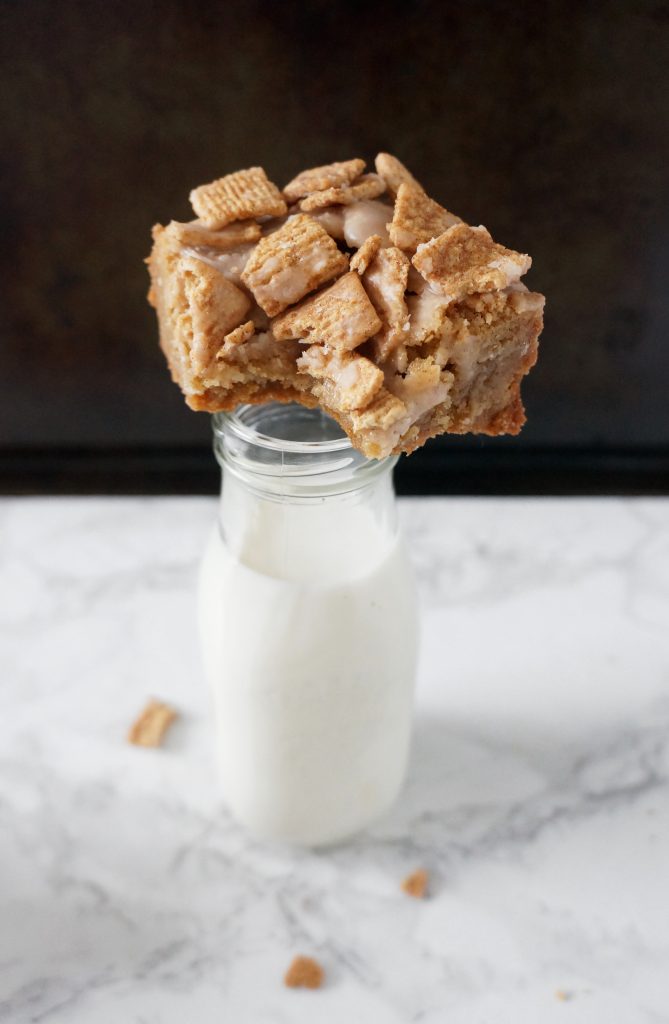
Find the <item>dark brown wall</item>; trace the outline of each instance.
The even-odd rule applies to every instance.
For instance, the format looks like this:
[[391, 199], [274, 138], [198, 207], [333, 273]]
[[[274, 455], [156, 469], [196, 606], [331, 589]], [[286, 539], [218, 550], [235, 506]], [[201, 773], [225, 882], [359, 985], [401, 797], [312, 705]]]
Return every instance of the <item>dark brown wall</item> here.
[[669, 97], [669, 5], [662, 3], [343, 3], [338, 3], [56, 2], [0, 2], [2, 161], [2, 378], [0, 382], [0, 447], [84, 446], [185, 447], [208, 442], [207, 418], [187, 411], [161, 364], [143, 264], [152, 222], [189, 217], [188, 189], [236, 168], [260, 162], [280, 184], [306, 165], [388, 149], [403, 157], [433, 195], [469, 221], [485, 223], [500, 240], [535, 257], [528, 283], [549, 296], [541, 360], [524, 389], [530, 422], [518, 441], [486, 442], [503, 446], [601, 449], [669, 446], [667, 403], [669, 308], [667, 101]]

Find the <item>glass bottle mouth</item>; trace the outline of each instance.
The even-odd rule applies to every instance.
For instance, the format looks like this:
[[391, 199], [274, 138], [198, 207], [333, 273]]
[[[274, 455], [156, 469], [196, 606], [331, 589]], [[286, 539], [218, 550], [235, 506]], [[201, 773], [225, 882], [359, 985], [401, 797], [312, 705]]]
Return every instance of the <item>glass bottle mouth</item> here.
[[232, 413], [217, 413], [213, 415], [214, 450], [219, 464], [258, 489], [282, 495], [318, 495], [355, 490], [381, 474], [389, 473], [397, 462], [397, 457], [376, 460], [368, 459], [355, 449], [339, 425], [319, 409], [310, 409], [295, 403], [271, 402], [259, 405], [241, 405]]
[[216, 431], [220, 421], [239, 438], [254, 444], [266, 450], [299, 453], [317, 452], [322, 453], [348, 450], [352, 448], [350, 440], [338, 424], [319, 409], [310, 409], [295, 403], [272, 402], [262, 405], [241, 405], [234, 412], [214, 415], [214, 431]]

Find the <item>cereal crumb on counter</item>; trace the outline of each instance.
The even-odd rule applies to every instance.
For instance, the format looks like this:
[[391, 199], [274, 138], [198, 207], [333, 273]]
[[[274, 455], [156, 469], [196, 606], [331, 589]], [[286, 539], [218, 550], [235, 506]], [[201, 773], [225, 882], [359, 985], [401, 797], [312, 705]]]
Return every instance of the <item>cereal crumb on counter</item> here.
[[322, 986], [324, 979], [324, 971], [320, 964], [312, 958], [305, 956], [298, 955], [292, 961], [284, 977], [284, 984], [290, 988], [302, 987], [316, 989]]
[[573, 997], [573, 993], [565, 990], [560, 989], [555, 991], [555, 996], [559, 1001], [566, 1002], [571, 1001]]
[[405, 878], [401, 885], [402, 890], [415, 899], [422, 899], [426, 897], [429, 878], [428, 873], [425, 869], [417, 869]]
[[146, 747], [159, 747], [168, 729], [177, 716], [176, 711], [162, 701], [151, 699], [129, 729], [127, 739], [130, 744]]

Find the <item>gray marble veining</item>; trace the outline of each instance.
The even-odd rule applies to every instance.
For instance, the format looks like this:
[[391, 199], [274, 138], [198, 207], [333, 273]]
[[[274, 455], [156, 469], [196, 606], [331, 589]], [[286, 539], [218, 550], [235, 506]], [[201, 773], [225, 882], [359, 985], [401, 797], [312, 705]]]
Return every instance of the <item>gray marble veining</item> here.
[[[182, 1021], [282, 1024], [359, 1020], [376, 1024], [545, 1024], [653, 1024], [669, 1021], [669, 504], [661, 500], [411, 500], [401, 505], [422, 597], [423, 640], [412, 765], [405, 791], [389, 816], [351, 843], [316, 853], [260, 844], [243, 833], [226, 813], [213, 766], [210, 708], [197, 657], [193, 595], [197, 563], [215, 508], [205, 499], [5, 500], [0, 514], [0, 1022], [169, 1024]], [[136, 750], [123, 742], [128, 724], [151, 693], [174, 703], [182, 714], [161, 751]], [[282, 973], [295, 952], [313, 953], [327, 969], [327, 985], [318, 992], [288, 991]], [[401, 878], [418, 865], [431, 870], [430, 899], [414, 902], [398, 891]]]

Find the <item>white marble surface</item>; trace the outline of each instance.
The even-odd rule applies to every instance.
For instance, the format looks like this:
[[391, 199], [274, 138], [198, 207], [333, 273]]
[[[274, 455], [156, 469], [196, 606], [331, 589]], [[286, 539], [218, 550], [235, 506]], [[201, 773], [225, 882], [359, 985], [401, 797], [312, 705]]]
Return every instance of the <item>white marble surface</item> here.
[[[419, 500], [401, 504], [423, 594], [424, 637], [413, 760], [407, 788], [392, 815], [350, 845], [316, 853], [266, 847], [251, 840], [230, 820], [221, 801], [213, 766], [209, 709], [194, 638], [193, 591], [196, 562], [215, 509], [210, 500], [55, 500], [0, 503], [0, 1021], [81, 1024], [293, 1024], [444, 1022], [448, 1024], [647, 1024], [669, 1020], [669, 505], [659, 500]], [[174, 702], [183, 713], [164, 750], [146, 751], [125, 745], [126, 727], [150, 693]], [[327, 970], [327, 986], [318, 992], [285, 990], [282, 974], [296, 951], [317, 955]], [[399, 892], [399, 879], [420, 864], [433, 872], [432, 895], [422, 903]]]

